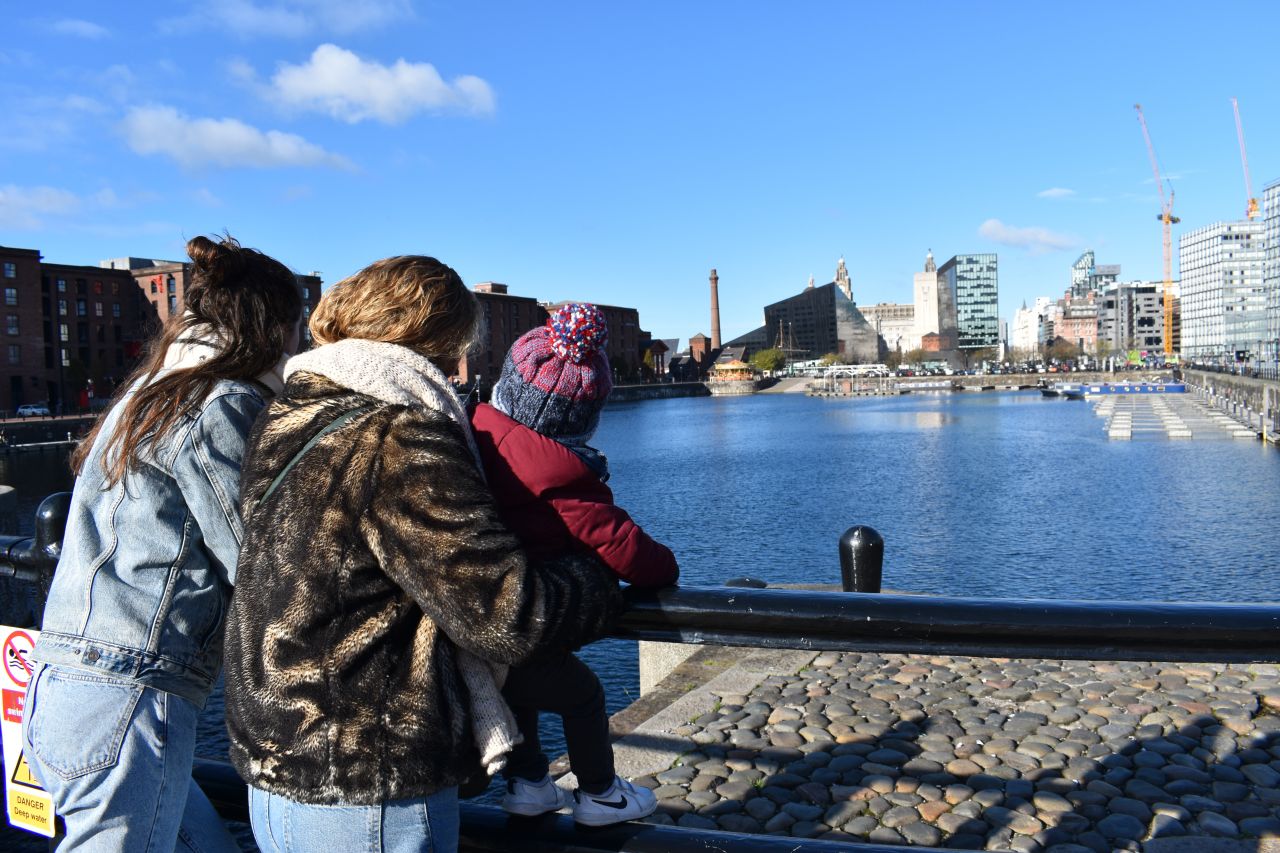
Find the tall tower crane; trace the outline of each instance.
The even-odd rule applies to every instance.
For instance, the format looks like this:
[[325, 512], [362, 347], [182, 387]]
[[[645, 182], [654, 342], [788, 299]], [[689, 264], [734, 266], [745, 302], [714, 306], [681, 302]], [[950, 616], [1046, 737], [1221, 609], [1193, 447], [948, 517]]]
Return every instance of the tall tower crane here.
[[1246, 216], [1248, 220], [1254, 220], [1259, 214], [1259, 207], [1257, 199], [1253, 195], [1245, 142], [1237, 99], [1233, 97], [1231, 101], [1233, 108], [1245, 180], [1247, 201]]
[[1170, 184], [1167, 196], [1154, 149], [1140, 104], [1134, 104], [1146, 144], [1154, 175], [1161, 199], [1161, 211], [1157, 217], [1163, 224], [1163, 316], [1164, 320], [1163, 337], [1163, 347], [1166, 357], [1173, 353], [1172, 338], [1173, 316], [1172, 257], [1171, 225], [1180, 222], [1179, 218], [1173, 215], [1174, 192]]

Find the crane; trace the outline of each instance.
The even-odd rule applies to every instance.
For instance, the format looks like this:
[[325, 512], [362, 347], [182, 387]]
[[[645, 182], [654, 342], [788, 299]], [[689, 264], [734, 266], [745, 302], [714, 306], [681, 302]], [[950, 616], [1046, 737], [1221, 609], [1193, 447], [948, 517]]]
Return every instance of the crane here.
[[1246, 195], [1247, 199], [1246, 216], [1247, 220], [1254, 220], [1259, 214], [1259, 207], [1257, 199], [1253, 195], [1245, 142], [1237, 99], [1231, 98], [1240, 150], [1246, 187]]
[[1157, 217], [1163, 224], [1163, 348], [1166, 356], [1172, 355], [1173, 303], [1171, 226], [1181, 220], [1173, 214], [1174, 193], [1171, 184], [1166, 197], [1164, 186], [1155, 152], [1140, 104], [1134, 104], [1146, 144], [1154, 175], [1161, 199], [1161, 211]]

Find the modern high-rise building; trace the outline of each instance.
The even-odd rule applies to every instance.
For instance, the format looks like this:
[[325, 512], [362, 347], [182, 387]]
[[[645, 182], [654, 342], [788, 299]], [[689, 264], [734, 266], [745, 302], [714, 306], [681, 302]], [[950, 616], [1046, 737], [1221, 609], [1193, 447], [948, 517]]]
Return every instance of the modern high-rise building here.
[[1181, 286], [1181, 354], [1184, 358], [1234, 362], [1240, 353], [1255, 353], [1267, 338], [1267, 296], [1263, 285], [1264, 221], [1219, 222], [1184, 234], [1179, 240], [1179, 262]]
[[1142, 353], [1162, 353], [1164, 317], [1163, 306], [1163, 283], [1132, 281], [1112, 283], [1103, 289], [1098, 302], [1098, 350], [1111, 352], [1136, 350]]
[[1073, 263], [1071, 270], [1071, 283], [1070, 294], [1073, 299], [1083, 299], [1089, 292], [1099, 293], [1108, 285], [1118, 280], [1121, 270], [1120, 265], [1096, 265], [1094, 250], [1088, 249]]
[[1265, 245], [1263, 267], [1263, 284], [1266, 296], [1266, 328], [1268, 344], [1264, 348], [1263, 357], [1274, 366], [1280, 366], [1280, 180], [1266, 185], [1263, 194], [1263, 221]]
[[997, 255], [993, 253], [955, 255], [938, 269], [941, 290], [943, 286], [954, 298], [958, 349], [997, 347], [999, 339], [998, 316], [998, 284]]

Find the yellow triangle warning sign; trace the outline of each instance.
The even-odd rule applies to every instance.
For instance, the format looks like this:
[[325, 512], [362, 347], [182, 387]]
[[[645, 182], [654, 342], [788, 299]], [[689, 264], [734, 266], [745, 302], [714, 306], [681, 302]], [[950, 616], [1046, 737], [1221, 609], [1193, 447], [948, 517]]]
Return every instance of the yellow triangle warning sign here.
[[41, 785], [31, 772], [29, 764], [24, 752], [19, 754], [17, 763], [13, 774], [11, 778], [11, 782], [39, 790], [43, 790]]

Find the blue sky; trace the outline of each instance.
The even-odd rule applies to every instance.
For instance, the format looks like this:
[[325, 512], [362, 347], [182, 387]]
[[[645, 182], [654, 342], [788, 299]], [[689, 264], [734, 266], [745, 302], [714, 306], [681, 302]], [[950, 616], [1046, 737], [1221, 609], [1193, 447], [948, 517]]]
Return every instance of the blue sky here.
[[1267, 55], [1280, 15], [1276, 3], [1227, 3], [1213, 13], [1194, 3], [510, 3], [407, 0], [175, 0], [163, 3], [6, 5], [7, 36], [0, 48], [0, 244], [41, 249], [50, 261], [91, 264], [113, 255], [178, 258], [187, 237], [224, 229], [303, 272], [320, 270], [328, 284], [383, 256], [430, 253], [454, 266], [469, 283], [494, 279], [543, 300], [580, 299], [638, 307], [643, 327], [663, 338], [709, 332], [707, 274], [718, 268], [725, 338], [759, 326], [762, 306], [832, 278], [839, 255], [847, 258], [858, 303], [906, 302], [925, 253], [998, 252], [1002, 316], [1038, 295], [1061, 296], [1073, 260], [1087, 247], [1131, 278], [1161, 278], [1159, 201], [1133, 104], [1141, 102], [1184, 229], [1242, 217], [1246, 196], [1229, 98], [1240, 99], [1255, 193], [1280, 174], [1280, 96]]

